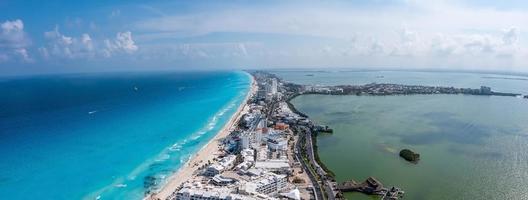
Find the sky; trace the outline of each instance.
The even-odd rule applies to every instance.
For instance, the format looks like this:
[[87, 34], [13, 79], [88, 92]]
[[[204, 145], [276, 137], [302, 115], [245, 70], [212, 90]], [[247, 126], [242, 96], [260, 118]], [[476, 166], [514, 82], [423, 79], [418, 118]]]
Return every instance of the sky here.
[[293, 69], [298, 68], [421, 69], [470, 70], [486, 70], [528, 73], [528, 1], [518, 0], [495, 1], [491, 0], [432, 0], [428, 1], [408, 0], [294, 1], [144, 1], [110, 1], [98, 0], [84, 1], [32, 0], [22, 1], [0, 0], [0, 75], [119, 71], [154, 70], [200, 70], [276, 68]]

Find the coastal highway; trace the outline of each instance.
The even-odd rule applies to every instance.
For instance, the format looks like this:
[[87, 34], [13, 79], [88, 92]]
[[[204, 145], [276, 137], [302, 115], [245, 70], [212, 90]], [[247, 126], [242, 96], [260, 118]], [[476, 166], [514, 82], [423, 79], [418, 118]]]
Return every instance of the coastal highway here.
[[305, 134], [307, 153], [310, 160], [316, 168], [316, 172], [318, 173], [321, 178], [323, 189], [326, 194], [327, 198], [331, 200], [334, 200], [335, 198], [334, 188], [331, 186], [333, 185], [331, 181], [326, 178], [327, 174], [317, 162], [314, 155], [313, 145], [312, 134], [313, 134], [310, 129], [304, 126], [301, 126], [301, 128]]
[[[296, 126], [295, 129], [299, 136], [296, 145], [296, 157], [301, 163], [305, 172], [309, 175], [315, 190], [317, 199], [327, 199], [334, 200], [336, 195], [334, 192], [333, 185], [332, 181], [328, 180], [326, 173], [317, 163], [314, 156], [313, 147], [311, 136], [312, 133], [308, 127], [302, 126]], [[303, 147], [300, 142], [304, 140], [305, 141], [304, 145], [309, 161], [313, 163], [311, 165], [316, 167], [315, 172], [316, 174], [310, 170], [308, 164], [303, 160], [301, 155]], [[316, 176], [320, 177], [322, 181], [317, 181]], [[326, 195], [323, 194], [326, 193]]]
[[309, 177], [311, 181], [314, 188], [314, 189], [316, 200], [324, 200], [323, 193], [323, 192], [315, 176], [312, 172], [308, 167], [301, 155], [302, 150], [301, 141], [306, 139], [305, 134], [305, 133], [295, 126], [296, 127], [291, 127], [298, 133], [299, 137], [295, 145], [296, 151], [295, 155], [297, 160], [301, 163], [304, 171]]

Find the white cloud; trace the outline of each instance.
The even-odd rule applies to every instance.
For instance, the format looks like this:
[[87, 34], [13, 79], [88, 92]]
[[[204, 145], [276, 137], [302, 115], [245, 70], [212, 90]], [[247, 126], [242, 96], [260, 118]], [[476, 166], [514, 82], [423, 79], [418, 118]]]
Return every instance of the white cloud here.
[[223, 59], [230, 60], [234, 62], [251, 58], [258, 57], [259, 52], [257, 50], [262, 51], [262, 46], [258, 43], [241, 43], [237, 42], [235, 43], [228, 42], [224, 43], [191, 43], [173, 44], [169, 43], [165, 44], [147, 45], [142, 47], [142, 52], [137, 57], [143, 60], [147, 59], [156, 60], [162, 62], [172, 62], [176, 60], [181, 61], [190, 61], [194, 62], [206, 59], [210, 61], [220, 61]]
[[28, 62], [32, 61], [26, 48], [30, 46], [30, 39], [24, 31], [24, 25], [22, 20], [18, 19], [11, 21], [6, 21], [0, 24], [0, 62], [10, 61], [13, 58]]
[[385, 53], [386, 49], [385, 45], [381, 42], [377, 40], [373, 39], [369, 47], [368, 46], [367, 54], [372, 55], [377, 55]]
[[397, 30], [403, 22], [409, 29], [417, 29], [426, 33], [432, 33], [441, 32], [445, 33], [462, 32], [469, 29], [488, 31], [495, 31], [504, 27], [505, 23], [520, 26], [525, 26], [528, 19], [528, 13], [524, 12], [471, 8], [444, 1], [405, 1], [405, 5], [369, 8], [350, 6], [332, 6], [332, 4], [311, 4], [295, 5], [293, 10], [291, 6], [283, 5], [259, 7], [229, 7], [229, 9], [219, 9], [179, 14], [144, 20], [137, 23], [136, 28], [152, 31], [173, 32], [172, 36], [183, 37], [219, 32], [245, 32], [276, 33], [330, 37], [347, 38], [351, 33], [358, 32], [372, 36], [383, 36], [386, 31]]
[[31, 62], [34, 61], [30, 57], [26, 49], [16, 49], [15, 52], [15, 54], [19, 56], [23, 61], [27, 62]]
[[95, 41], [87, 32], [78, 37], [67, 36], [61, 33], [57, 26], [55, 29], [44, 33], [47, 43], [44, 47], [39, 48], [39, 51], [43, 58], [48, 59], [54, 58], [73, 59], [85, 59], [96, 58], [100, 56], [109, 57], [115, 54], [125, 53], [130, 54], [138, 50], [138, 47], [135, 43], [132, 38], [131, 32], [116, 33], [116, 38], [111, 40], [109, 39]]
[[462, 55], [483, 56], [499, 56], [503, 57], [507, 54], [513, 56], [522, 53], [521, 49], [518, 45], [519, 39], [519, 31], [515, 28], [504, 29], [501, 34], [491, 35], [493, 34], [470, 34], [454, 35], [450, 36], [440, 35], [435, 38], [431, 44], [431, 49], [443, 55], [454, 54], [464, 56]]
[[60, 32], [58, 26], [54, 30], [43, 33], [47, 42], [47, 46], [39, 48], [40, 53], [44, 58], [48, 58], [52, 57], [72, 59], [81, 58], [89, 58], [94, 57], [97, 53], [94, 49], [94, 45], [90, 36], [86, 33], [82, 34], [79, 38], [77, 38], [65, 35]]
[[520, 35], [519, 37], [520, 32], [518, 28], [516, 27], [511, 27], [511, 28], [503, 30], [503, 34], [504, 33], [502, 40], [503, 39], [504, 44], [509, 45], [514, 45], [518, 43], [519, 39]]
[[[500, 10], [487, 7], [473, 7], [448, 0], [421, 1], [405, 0], [402, 4], [372, 7], [351, 6], [346, 3], [341, 4], [323, 3], [296, 5], [285, 4], [268, 6], [243, 7], [231, 6], [226, 9], [221, 8], [152, 18], [136, 23], [136, 28], [145, 33], [140, 36], [144, 42], [166, 39], [198, 38], [216, 33], [236, 33], [282, 35], [293, 38], [312, 37], [343, 41], [330, 44], [318, 43], [306, 44], [299, 40], [282, 42], [278, 45], [268, 45], [266, 51], [278, 57], [283, 56], [285, 50], [290, 55], [299, 55], [289, 62], [303, 63], [305, 58], [327, 60], [329, 56], [350, 57], [337, 65], [341, 66], [353, 63], [361, 56], [366, 56], [365, 60], [371, 59], [373, 64], [396, 65], [403, 63], [415, 66], [459, 66], [476, 67], [482, 64], [482, 60], [487, 60], [484, 65], [499, 67], [506, 65], [520, 67], [528, 65], [528, 59], [523, 59], [522, 55], [526, 55], [528, 43], [522, 39], [523, 35], [520, 30], [528, 29], [528, 13], [517, 10]], [[352, 34], [355, 38], [353, 42], [348, 41]], [[214, 53], [208, 52], [209, 57], [215, 57]], [[375, 56], [376, 60], [369, 58], [368, 56]], [[256, 40], [265, 44], [266, 41]], [[259, 50], [252, 49], [252, 53]], [[405, 28], [401, 29], [403, 23]], [[236, 42], [247, 42], [234, 40]], [[393, 62], [396, 58], [398, 62]]]
[[441, 34], [437, 34], [431, 41], [431, 51], [433, 54], [433, 56], [447, 56], [455, 53], [458, 44], [457, 43], [453, 38], [445, 36], [446, 35]]
[[391, 53], [392, 56], [418, 56], [423, 54], [423, 41], [419, 41], [417, 33], [406, 28], [405, 28], [400, 31], [400, 39], [395, 42], [393, 49]]
[[94, 49], [92, 40], [90, 36], [88, 34], [84, 33], [85, 34], [82, 34], [81, 38], [81, 42], [86, 49], [90, 51], [92, 51]]
[[[388, 5], [380, 4], [361, 6], [350, 2], [331, 3], [327, 2], [267, 4], [251, 6], [230, 4], [190, 8], [190, 12], [162, 13], [153, 8], [145, 7], [149, 11], [159, 13], [132, 24], [133, 36], [131, 31], [120, 32], [110, 36], [100, 36], [108, 33], [104, 26], [97, 27], [93, 22], [80, 20], [76, 18], [68, 19], [67, 23], [78, 29], [81, 23], [88, 25], [86, 30], [98, 30], [93, 32], [74, 35], [60, 32], [58, 28], [44, 33], [45, 42], [32, 52], [29, 48], [31, 42], [24, 31], [24, 25], [21, 20], [5, 21], [0, 28], [0, 62], [13, 60], [32, 61], [31, 53], [38, 51], [43, 59], [102, 59], [106, 57], [124, 57], [133, 54], [139, 59], [151, 59], [162, 62], [176, 59], [193, 62], [200, 60], [206, 60], [211, 63], [218, 61], [232, 62], [247, 61], [257, 65], [277, 65], [281, 66], [311, 64], [346, 66], [356, 64], [366, 66], [374, 65], [389, 66], [405, 65], [409, 67], [430, 66], [454, 66], [477, 67], [481, 65], [500, 67], [505, 66], [523, 67], [528, 66], [528, 40], [524, 40], [528, 26], [528, 13], [521, 9], [501, 10], [490, 7], [473, 7], [451, 0], [434, 0], [430, 1], [402, 0]], [[103, 18], [123, 16], [120, 9], [107, 12]], [[141, 49], [137, 45], [136, 41], [140, 41]]]
[[6, 21], [0, 25], [0, 26], [2, 29], [3, 33], [15, 33], [23, 31], [24, 27], [23, 22], [19, 19], [12, 21]]
[[125, 32], [119, 32], [116, 34], [116, 38], [112, 40], [108, 40], [108, 39], [104, 41], [105, 46], [104, 53], [105, 56], [108, 57], [116, 53], [124, 53], [131, 54], [135, 52], [139, 49], [137, 45], [135, 43], [132, 37], [132, 33], [129, 31]]

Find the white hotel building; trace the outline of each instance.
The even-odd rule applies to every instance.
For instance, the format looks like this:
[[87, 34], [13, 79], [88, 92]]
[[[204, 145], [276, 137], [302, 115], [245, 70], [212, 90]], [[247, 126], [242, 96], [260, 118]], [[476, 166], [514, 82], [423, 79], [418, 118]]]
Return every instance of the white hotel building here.
[[254, 194], [258, 193], [272, 196], [276, 194], [287, 186], [287, 179], [285, 175], [279, 175], [271, 173], [258, 180], [250, 182], [248, 182], [245, 187], [245, 191], [250, 194]]

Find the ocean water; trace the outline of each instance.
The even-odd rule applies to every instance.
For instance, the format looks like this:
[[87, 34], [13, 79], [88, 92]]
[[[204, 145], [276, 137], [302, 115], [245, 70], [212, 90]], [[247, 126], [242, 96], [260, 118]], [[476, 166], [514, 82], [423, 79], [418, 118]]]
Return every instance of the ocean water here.
[[[528, 100], [514, 97], [455, 95], [364, 96], [302, 95], [291, 101], [299, 110], [307, 114], [315, 121], [333, 128], [334, 134], [322, 134], [318, 136], [318, 148], [321, 159], [335, 174], [338, 181], [353, 179], [361, 181], [370, 176], [375, 177], [387, 186], [401, 187], [406, 192], [405, 199], [528, 199], [528, 127]], [[392, 77], [389, 82], [412, 84], [423, 83], [454, 85], [461, 87], [472, 87], [480, 85], [491, 85], [502, 90], [525, 93], [528, 82], [521, 77], [514, 79], [481, 78], [483, 74], [453, 73], [433, 73], [415, 72], [406, 77], [404, 72], [383, 72], [385, 77]], [[333, 76], [327, 74], [324, 78], [315, 76], [305, 76], [306, 71], [290, 77], [281, 74], [287, 80], [300, 80], [304, 83], [341, 83], [346, 84], [370, 81], [376, 72], [354, 74], [350, 79], [341, 73]], [[398, 152], [404, 148], [409, 148], [421, 154], [421, 159], [418, 164], [409, 163], [398, 156]], [[377, 199], [358, 193], [345, 193], [347, 199]], [[504, 75], [491, 75], [496, 78]]]
[[0, 79], [0, 155], [0, 195], [2, 199], [122, 199], [141, 199], [145, 191], [157, 188], [195, 152], [211, 139], [229, 119], [243, 100], [249, 88], [250, 79], [248, 74], [241, 72], [160, 73], [135, 73], [56, 75], [29, 77], [12, 77]]

